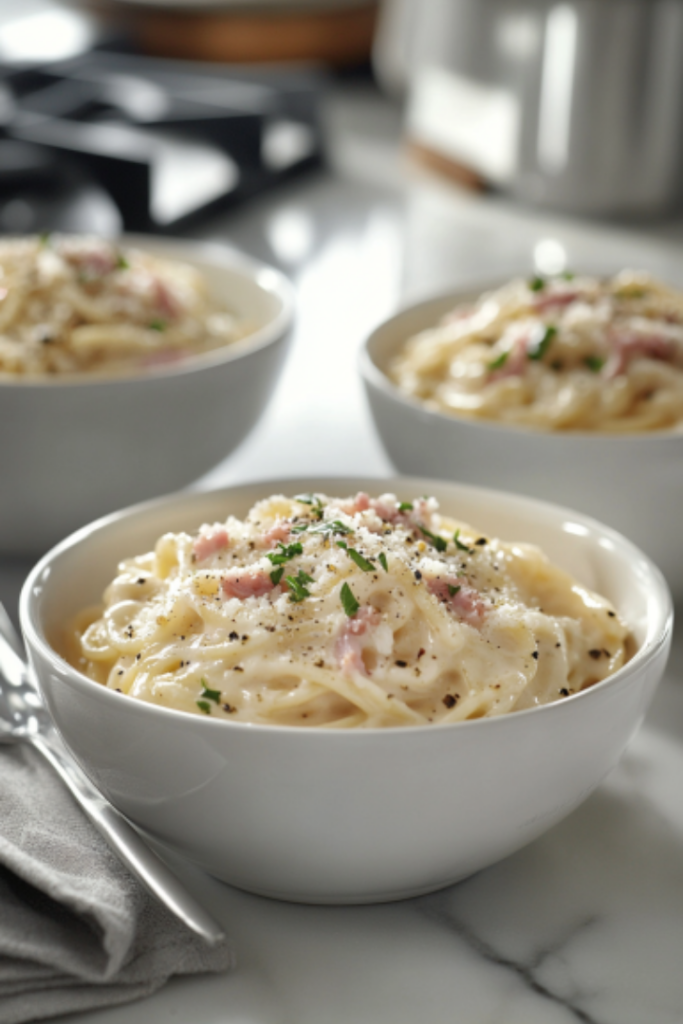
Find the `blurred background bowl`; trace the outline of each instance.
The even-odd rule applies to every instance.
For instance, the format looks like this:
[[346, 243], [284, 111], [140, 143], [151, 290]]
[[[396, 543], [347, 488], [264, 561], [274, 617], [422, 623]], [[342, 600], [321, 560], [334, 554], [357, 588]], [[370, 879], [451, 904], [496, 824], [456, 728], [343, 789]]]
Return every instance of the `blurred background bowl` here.
[[0, 378], [0, 553], [23, 554], [41, 552], [78, 527], [110, 511], [190, 484], [231, 452], [251, 430], [266, 407], [282, 366], [294, 310], [293, 290], [281, 273], [224, 246], [125, 235], [122, 241], [165, 258], [181, 260], [199, 269], [207, 283], [212, 297], [253, 329], [245, 338], [210, 352], [129, 376], [90, 378], [84, 375], [27, 380]]
[[427, 409], [417, 400], [402, 394], [386, 373], [392, 358], [412, 335], [437, 324], [457, 304], [469, 302], [502, 282], [425, 301], [400, 312], [379, 326], [366, 341], [360, 353], [360, 369], [375, 424], [390, 459], [400, 472], [497, 487], [575, 507], [624, 533], [659, 565], [675, 593], [683, 593], [683, 546], [681, 542], [680, 511], [683, 506], [683, 432], [674, 430], [618, 436], [584, 432], [544, 432], [483, 420], [476, 421]]
[[[666, 662], [672, 627], [671, 599], [659, 570], [627, 540], [586, 517], [544, 503], [494, 491], [414, 479], [313, 479], [262, 482], [225, 490], [172, 496], [108, 517], [67, 539], [37, 564], [22, 592], [21, 619], [30, 658], [53, 718], [74, 755], [101, 791], [139, 826], [226, 882], [256, 893], [295, 901], [353, 903], [400, 899], [443, 887], [515, 851], [564, 817], [586, 797], [612, 767], [641, 720]], [[498, 538], [538, 543], [552, 560], [610, 599], [632, 629], [635, 656], [619, 672], [585, 691], [551, 705], [498, 717], [440, 726], [347, 730], [252, 725], [192, 715], [125, 697], [83, 676], [58, 655], [53, 644], [61, 628], [82, 607], [99, 602], [122, 557], [148, 551], [161, 534], [245, 514], [254, 502], [271, 494], [321, 491], [331, 495], [353, 494], [361, 489], [378, 495], [392, 489], [403, 501], [425, 493], [434, 494], [443, 510]]]

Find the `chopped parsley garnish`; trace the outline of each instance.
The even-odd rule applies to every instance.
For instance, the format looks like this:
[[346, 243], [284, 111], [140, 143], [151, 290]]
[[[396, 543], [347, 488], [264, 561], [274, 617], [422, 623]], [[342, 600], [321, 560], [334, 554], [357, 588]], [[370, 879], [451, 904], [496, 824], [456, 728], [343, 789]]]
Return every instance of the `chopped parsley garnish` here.
[[460, 530], [461, 529], [457, 529], [454, 533], [453, 540], [458, 550], [465, 551], [469, 552], [469, 547], [465, 544], [459, 540]]
[[211, 714], [211, 705], [207, 701], [203, 700], [197, 700], [196, 704], [203, 713], [208, 715]]
[[540, 276], [536, 276], [529, 280], [528, 285], [529, 289], [533, 292], [538, 292], [544, 289], [546, 285], [546, 282], [544, 278]]
[[131, 268], [127, 259], [120, 253], [119, 253], [117, 257], [116, 264], [116, 269], [122, 270]]
[[282, 576], [284, 572], [284, 567], [280, 566], [279, 568], [270, 573], [270, 579], [274, 586], [276, 586], [280, 583]]
[[368, 560], [361, 555], [356, 549], [344, 546], [349, 556], [360, 569], [366, 572], [374, 571], [376, 567]]
[[401, 502], [398, 507], [398, 511], [402, 512], [406, 511], [413, 510], [414, 507], [412, 503], [408, 502]]
[[383, 552], [378, 556], [378, 560], [385, 572], [388, 572], [388, 566], [386, 556]]
[[164, 332], [166, 328], [166, 322], [160, 319], [156, 319], [151, 321], [148, 325], [148, 329], [153, 330], [159, 332]]
[[266, 556], [274, 566], [282, 565], [293, 558], [303, 553], [303, 549], [301, 544], [297, 542], [287, 546], [281, 543], [277, 543], [281, 551], [274, 553], [268, 553]]
[[354, 533], [354, 530], [339, 520], [334, 520], [323, 523], [311, 528], [309, 532], [320, 534], [335, 534], [346, 535]]
[[437, 551], [442, 552], [446, 551], [448, 542], [443, 538], [431, 532], [422, 526], [419, 526], [420, 531], [428, 540]]
[[312, 511], [318, 520], [322, 519], [323, 513], [323, 504], [319, 496], [311, 493], [303, 493], [305, 494], [296, 495], [294, 499], [295, 500], [307, 505], [311, 506]]
[[588, 355], [584, 360], [584, 363], [588, 369], [597, 374], [602, 369], [605, 364], [605, 360], [601, 357]]
[[461, 586], [455, 586], [448, 584], [448, 591], [450, 596], [452, 597], [456, 594], [461, 590]]
[[302, 533], [307, 531], [309, 527], [309, 523], [304, 523], [306, 524], [301, 524], [291, 528], [291, 533], [296, 534]]
[[489, 370], [496, 370], [502, 368], [506, 362], [509, 356], [509, 351], [505, 351], [500, 353], [496, 358], [492, 360], [486, 365]]
[[300, 569], [296, 577], [292, 576], [287, 576], [285, 580], [290, 590], [290, 601], [294, 603], [300, 602], [311, 595], [305, 584], [314, 582], [312, 577]]
[[347, 583], [344, 583], [340, 591], [340, 598], [344, 611], [348, 617], [353, 617], [358, 611], [360, 606]]
[[39, 238], [41, 247], [46, 247], [50, 245], [51, 239], [51, 232], [45, 232], [40, 234]]
[[203, 687], [202, 693], [200, 695], [201, 697], [212, 701], [216, 703], [220, 703], [221, 697], [221, 692], [218, 690], [212, 690], [208, 688], [204, 679], [200, 680]]
[[547, 351], [554, 338], [557, 333], [557, 328], [553, 326], [547, 326], [542, 335], [538, 341], [530, 346], [527, 353], [530, 360], [536, 361], [541, 360]]
[[564, 280], [569, 281], [574, 280], [575, 276], [574, 272], [567, 270], [560, 275]]

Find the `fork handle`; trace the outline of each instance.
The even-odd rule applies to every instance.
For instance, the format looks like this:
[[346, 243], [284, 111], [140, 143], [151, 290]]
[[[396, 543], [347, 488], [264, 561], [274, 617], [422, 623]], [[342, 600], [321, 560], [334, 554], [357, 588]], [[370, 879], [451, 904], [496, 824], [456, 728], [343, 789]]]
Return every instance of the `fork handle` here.
[[92, 822], [119, 857], [148, 890], [162, 902], [193, 931], [211, 945], [216, 945], [225, 940], [225, 935], [220, 925], [195, 899], [161, 859], [157, 856], [123, 815], [104, 798], [74, 761], [60, 736], [53, 727], [47, 732], [32, 734], [29, 738], [32, 744], [54, 768]]

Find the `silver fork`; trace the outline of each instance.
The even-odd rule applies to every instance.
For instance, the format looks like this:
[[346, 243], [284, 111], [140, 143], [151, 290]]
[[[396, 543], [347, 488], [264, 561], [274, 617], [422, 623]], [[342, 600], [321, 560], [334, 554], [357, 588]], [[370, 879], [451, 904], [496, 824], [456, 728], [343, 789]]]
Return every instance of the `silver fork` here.
[[83, 810], [114, 851], [143, 885], [192, 930], [210, 944], [215, 946], [226, 937], [221, 927], [195, 899], [157, 855], [151, 849], [124, 816], [107, 801], [73, 760], [54, 725], [21, 655], [21, 643], [4, 607], [0, 602], [0, 743], [27, 741], [48, 761], [69, 789]]

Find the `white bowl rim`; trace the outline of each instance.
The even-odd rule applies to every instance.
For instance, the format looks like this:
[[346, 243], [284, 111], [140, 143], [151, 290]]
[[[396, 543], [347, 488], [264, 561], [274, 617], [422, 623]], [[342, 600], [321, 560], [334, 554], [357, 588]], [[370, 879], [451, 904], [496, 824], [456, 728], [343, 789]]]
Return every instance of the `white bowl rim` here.
[[[406, 304], [393, 314], [376, 325], [363, 341], [358, 352], [358, 370], [365, 382], [382, 392], [398, 404], [442, 423], [456, 423], [472, 429], [494, 432], [502, 431], [540, 438], [551, 438], [568, 444], [587, 441], [616, 445], [626, 442], [651, 442], [655, 440], [671, 443], [683, 436], [683, 419], [679, 425], [661, 430], [612, 433], [605, 431], [574, 430], [560, 431], [510, 423], [503, 423], [493, 420], [472, 418], [429, 408], [413, 397], [403, 394], [374, 359], [370, 351], [379, 334], [409, 314], [424, 312], [443, 304], [464, 302], [479, 297], [485, 292], [494, 290], [511, 281], [509, 277], [503, 281], [497, 280], [437, 294], [414, 303]], [[396, 344], [396, 351], [408, 338]], [[430, 325], [426, 324], [421, 330], [426, 330]], [[436, 322], [432, 322], [431, 326], [437, 326]]]
[[388, 728], [377, 727], [342, 730], [287, 725], [279, 726], [211, 718], [138, 700], [134, 701], [137, 714], [175, 718], [177, 722], [191, 720], [197, 728], [248, 730], [268, 735], [307, 737], [335, 736], [330, 742], [366, 742], [349, 737], [388, 737], [383, 742], [399, 742], [389, 737], [422, 736], [456, 729], [515, 728], [508, 723], [520, 722], [530, 716], [561, 714], [561, 708], [591, 699], [591, 695], [619, 685], [646, 666], [670, 640], [673, 630], [673, 601], [662, 573], [652, 560], [623, 535], [585, 514], [546, 501], [479, 486], [407, 476], [371, 477], [283, 478], [250, 481], [205, 491], [179, 492], [143, 502], [109, 514], [79, 529], [48, 551], [32, 569], [22, 588], [19, 605], [21, 626], [29, 647], [36, 649], [58, 673], [68, 669], [73, 687], [84, 693], [97, 693], [103, 700], [121, 700], [121, 695], [84, 675], [58, 654], [48, 642], [35, 618], [35, 585], [53, 560], [94, 533], [104, 531], [121, 520], [171, 505], [179, 499], [200, 501], [207, 496], [229, 495], [237, 491], [257, 488], [265, 494], [278, 493], [277, 487], [295, 490], [316, 488], [322, 493], [335, 494], [325, 488], [341, 483], [367, 484], [370, 489], [386, 485], [387, 492], [404, 487], [417, 488], [416, 493], [429, 493], [430, 488], [453, 487], [474, 497], [505, 498], [506, 503], [562, 515], [608, 540], [633, 561], [640, 562], [648, 577], [648, 635], [642, 646], [622, 668], [594, 685], [559, 701], [498, 716], [455, 722]]
[[[121, 385], [138, 385], [150, 381], [187, 375], [244, 358], [276, 342], [284, 336], [293, 323], [295, 307], [295, 290], [293, 285], [281, 271], [224, 242], [212, 240], [198, 240], [161, 235], [123, 234], [117, 238], [106, 240], [126, 246], [144, 249], [174, 261], [192, 263], [195, 258], [236, 272], [251, 280], [264, 292], [268, 293], [280, 301], [280, 308], [276, 315], [263, 326], [243, 337], [204, 353], [189, 354], [181, 360], [147, 368], [142, 371], [121, 371], [114, 374], [89, 375], [80, 373], [19, 377], [14, 378], [8, 374], [0, 375], [0, 389], [35, 389], [62, 387], [111, 387]], [[95, 237], [86, 233], [69, 233], [69, 237]], [[20, 236], [5, 236], [7, 241]]]

